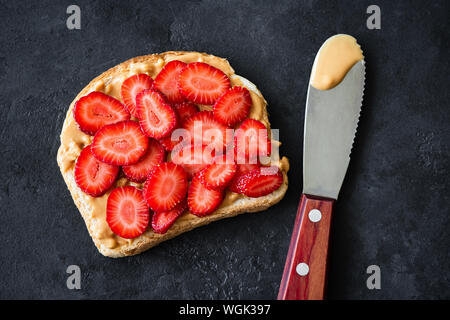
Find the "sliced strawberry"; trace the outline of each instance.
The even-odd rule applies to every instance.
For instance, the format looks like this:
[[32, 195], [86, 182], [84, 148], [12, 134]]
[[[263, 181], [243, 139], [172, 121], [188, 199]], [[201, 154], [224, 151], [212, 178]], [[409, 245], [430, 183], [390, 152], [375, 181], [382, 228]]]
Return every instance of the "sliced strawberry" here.
[[185, 211], [187, 207], [187, 202], [184, 200], [181, 202], [172, 209], [168, 211], [160, 212], [155, 212], [152, 217], [152, 227], [155, 233], [164, 234]]
[[163, 146], [166, 151], [171, 151], [180, 143], [181, 139], [182, 141], [181, 136], [178, 141], [173, 141], [171, 135], [170, 135], [166, 137], [159, 140], [158, 140], [161, 145]]
[[211, 111], [201, 111], [190, 117], [186, 120], [182, 127], [189, 132], [193, 144], [199, 144], [208, 145], [217, 150], [222, 150], [228, 143], [232, 141], [232, 130], [215, 119]]
[[214, 117], [219, 121], [224, 124], [229, 126], [233, 126], [244, 120], [248, 116], [252, 102], [250, 94], [248, 90], [243, 87], [236, 86], [230, 89], [215, 102], [213, 109]]
[[170, 103], [177, 103], [184, 102], [185, 98], [178, 89], [177, 84], [177, 79], [180, 71], [186, 67], [186, 63], [177, 60], [173, 60], [166, 64], [156, 77], [153, 86], [153, 88], [163, 93], [167, 98]]
[[87, 145], [81, 152], [75, 164], [74, 177], [77, 184], [81, 190], [85, 193], [95, 197], [103, 195], [113, 184], [117, 177], [120, 168], [117, 166], [110, 165], [97, 160], [93, 155], [91, 151], [91, 145]]
[[230, 183], [229, 182], [228, 189], [231, 191], [237, 193], [241, 193], [241, 191], [238, 187], [240, 179], [243, 176], [247, 173], [254, 170], [258, 169], [262, 166], [258, 163], [256, 164], [237, 164], [237, 171]]
[[239, 193], [240, 194], [242, 193], [240, 189], [238, 187], [240, 179], [243, 175], [241, 175], [235, 174], [235, 176], [232, 180], [227, 187], [228, 189], [229, 190], [235, 193]]
[[205, 63], [199, 62], [189, 63], [180, 73], [177, 84], [180, 91], [187, 99], [195, 103], [206, 105], [211, 105], [223, 94], [230, 88], [230, 81], [226, 74], [220, 70]]
[[202, 170], [196, 174], [191, 183], [188, 190], [188, 195], [187, 200], [189, 209], [191, 213], [200, 217], [206, 216], [214, 211], [221, 203], [223, 199], [224, 193], [222, 190], [215, 190], [206, 188], [201, 181], [203, 180], [202, 174], [205, 172]]
[[[179, 125], [184, 123], [186, 119], [199, 112], [199, 110], [197, 106], [196, 105], [189, 102], [182, 102], [184, 103], [176, 104], [175, 103], [174, 108], [178, 116], [178, 120]], [[175, 148], [174, 147], [178, 145], [178, 143], [182, 141], [182, 138], [180, 136], [178, 139], [172, 140], [172, 136], [170, 135], [169, 135], [164, 138], [160, 139], [159, 141], [163, 146], [166, 151], [171, 151]]]
[[257, 163], [258, 164], [238, 164], [238, 174], [241, 175], [245, 174], [256, 169], [260, 168], [261, 166], [261, 165]]
[[144, 187], [144, 196], [150, 208], [154, 211], [159, 212], [171, 210], [185, 198], [187, 190], [187, 175], [182, 167], [171, 162], [165, 162], [154, 167], [154, 168], [149, 175]]
[[110, 124], [125, 120], [130, 120], [130, 115], [125, 106], [118, 100], [103, 93], [94, 91], [81, 98], [76, 102], [73, 112], [75, 121], [76, 121], [81, 131], [85, 132], [86, 134], [93, 135], [104, 126]]
[[240, 177], [236, 185], [237, 190], [241, 193], [249, 197], [259, 197], [264, 196], [271, 193], [279, 188], [283, 182], [283, 177], [279, 169], [274, 173], [270, 174], [266, 174], [260, 169], [256, 169], [245, 174]]
[[133, 116], [137, 117], [136, 110], [136, 96], [142, 91], [151, 88], [153, 83], [153, 79], [149, 76], [145, 74], [136, 74], [126, 79], [123, 83], [121, 89], [121, 93], [122, 99], [125, 105], [128, 110]]
[[108, 197], [106, 211], [106, 220], [111, 230], [117, 235], [123, 238], [130, 239], [135, 238], [144, 233], [149, 223], [149, 210], [145, 202], [142, 191], [132, 186], [125, 186], [123, 187], [115, 188]]
[[137, 113], [142, 131], [148, 136], [156, 139], [160, 139], [170, 134], [173, 129], [177, 126], [177, 115], [173, 109], [166, 101], [162, 94], [152, 89], [145, 90], [138, 94], [136, 98], [137, 104]]
[[209, 150], [207, 146], [201, 145], [193, 145], [189, 144], [185, 145], [181, 144], [171, 152], [171, 161], [183, 167], [187, 174], [189, 179], [190, 179], [198, 172], [204, 168], [208, 165], [214, 163], [214, 151]]
[[225, 163], [221, 164], [215, 163], [206, 167], [203, 171], [202, 178], [203, 178], [202, 183], [209, 189], [222, 189], [228, 185], [233, 178], [237, 170], [237, 165], [233, 163], [229, 164]]
[[181, 124], [183, 124], [185, 121], [187, 119], [195, 114], [199, 112], [199, 111], [198, 107], [194, 104], [190, 102], [182, 102], [184, 103], [177, 104], [174, 106], [179, 118]]
[[165, 137], [165, 138], [160, 139], [159, 141], [163, 146], [166, 151], [171, 151], [175, 149], [181, 142], [183, 146], [184, 144], [185, 146], [188, 141], [190, 144], [190, 139], [186, 133], [185, 129], [181, 128], [175, 128], [170, 135]]
[[237, 159], [235, 160], [239, 164], [256, 162], [258, 156], [266, 156], [270, 155], [271, 146], [271, 142], [268, 136], [267, 129], [263, 123], [254, 119], [246, 119], [235, 132], [234, 140]]
[[142, 133], [139, 124], [133, 121], [129, 120], [105, 126], [97, 132], [97, 133], [94, 137], [92, 145], [92, 153], [97, 159], [103, 162], [115, 165], [129, 165], [137, 163], [142, 156], [147, 152], [149, 139]]
[[157, 141], [153, 139], [149, 139], [149, 144], [148, 149], [145, 155], [141, 157], [137, 163], [132, 165], [122, 167], [122, 170], [129, 180], [139, 183], [141, 183], [145, 181], [149, 173], [152, 169], [154, 165], [158, 164], [163, 162], [165, 158], [165, 151], [162, 145]]

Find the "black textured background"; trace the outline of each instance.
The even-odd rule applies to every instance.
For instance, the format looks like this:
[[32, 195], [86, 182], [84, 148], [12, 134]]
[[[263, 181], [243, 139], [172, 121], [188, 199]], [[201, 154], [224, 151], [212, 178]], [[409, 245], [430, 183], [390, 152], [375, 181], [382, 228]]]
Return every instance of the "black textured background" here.
[[[351, 163], [336, 208], [331, 244], [331, 267], [329, 275], [329, 297], [337, 299], [450, 298], [449, 263], [450, 123], [449, 100], [449, 1], [91, 1], [0, 1], [0, 203], [0, 298], [170, 298], [207, 299], [276, 298], [302, 185], [301, 167], [304, 109], [308, 79], [315, 54], [323, 41], [335, 33], [353, 34], [362, 46], [367, 61], [367, 82], [362, 114]], [[290, 186], [284, 201], [264, 212], [220, 221], [182, 235], [138, 256], [116, 260], [105, 258], [98, 253], [60, 175], [56, 161], [60, 130], [70, 102], [89, 81], [107, 69], [131, 57], [168, 50], [196, 50], [227, 57], [237, 73], [255, 82], [268, 101], [272, 128], [281, 128], [282, 153], [291, 159]], [[80, 265], [82, 273], [82, 290], [66, 289], [66, 267], [72, 264]], [[372, 264], [380, 265], [382, 274], [382, 290], [368, 290], [366, 268]], [[71, 3], [81, 6], [82, 30], [68, 30], [66, 9]], [[382, 30], [368, 30], [366, 9], [371, 3], [381, 6]]]

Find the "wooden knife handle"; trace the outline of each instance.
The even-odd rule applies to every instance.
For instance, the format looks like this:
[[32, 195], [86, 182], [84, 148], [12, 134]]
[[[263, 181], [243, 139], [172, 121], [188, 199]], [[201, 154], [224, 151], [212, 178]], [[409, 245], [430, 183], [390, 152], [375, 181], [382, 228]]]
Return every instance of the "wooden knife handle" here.
[[296, 218], [286, 262], [278, 295], [278, 300], [320, 300], [324, 298], [326, 286], [327, 265], [328, 255], [328, 246], [332, 212], [334, 200], [330, 199], [320, 198], [302, 194]]

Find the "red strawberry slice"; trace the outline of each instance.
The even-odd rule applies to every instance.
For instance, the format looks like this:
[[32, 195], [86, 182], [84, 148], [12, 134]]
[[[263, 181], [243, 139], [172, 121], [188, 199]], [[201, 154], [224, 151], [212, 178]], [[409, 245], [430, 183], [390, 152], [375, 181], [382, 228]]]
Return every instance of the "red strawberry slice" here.
[[279, 188], [283, 182], [283, 177], [279, 169], [275, 173], [269, 174], [265, 174], [260, 168], [255, 170], [251, 171], [240, 177], [236, 187], [241, 193], [249, 197], [259, 197], [267, 195], [271, 193]]
[[181, 137], [177, 140], [172, 140], [172, 136], [170, 135], [166, 137], [159, 140], [159, 142], [163, 147], [166, 151], [171, 151], [180, 143], [182, 139]]
[[90, 135], [95, 135], [96, 132], [104, 126], [110, 124], [130, 119], [130, 115], [125, 106], [118, 100], [103, 93], [94, 91], [81, 98], [76, 103], [73, 112], [75, 121], [76, 121], [81, 131]]
[[186, 133], [185, 129], [181, 128], [177, 128], [172, 131], [172, 133], [164, 138], [160, 139], [159, 141], [163, 146], [166, 151], [171, 151], [175, 149], [182, 141], [184, 146], [188, 141], [190, 142], [189, 138]]
[[225, 163], [221, 164], [215, 163], [206, 167], [203, 171], [202, 178], [203, 178], [202, 183], [209, 189], [222, 189], [228, 185], [233, 178], [237, 171], [237, 167], [235, 163], [229, 164]]
[[204, 168], [208, 165], [214, 163], [214, 151], [209, 150], [207, 146], [202, 145], [180, 144], [171, 153], [171, 161], [183, 167], [187, 174], [189, 179], [190, 179], [198, 172]]
[[256, 169], [260, 168], [262, 166], [259, 164], [238, 164], [238, 173], [241, 175], [245, 174]]
[[220, 70], [205, 63], [199, 62], [189, 63], [180, 73], [177, 84], [180, 91], [187, 99], [195, 103], [206, 105], [211, 105], [223, 94], [230, 88], [230, 81], [226, 74]]
[[221, 190], [215, 190], [206, 188], [201, 181], [203, 180], [202, 175], [204, 172], [203, 170], [196, 174], [191, 183], [188, 190], [188, 195], [187, 200], [189, 209], [191, 213], [200, 217], [206, 216], [211, 213], [220, 205], [222, 201], [225, 193]]
[[170, 103], [177, 103], [184, 102], [185, 98], [178, 89], [177, 84], [177, 79], [180, 71], [186, 67], [186, 63], [176, 60], [168, 62], [156, 77], [153, 86], [153, 88], [163, 93], [167, 98]]
[[144, 156], [142, 156], [136, 164], [131, 165], [122, 167], [122, 170], [129, 180], [139, 183], [144, 182], [152, 169], [154, 165], [158, 164], [163, 162], [165, 158], [165, 151], [162, 145], [157, 141], [153, 139], [149, 139], [149, 144], [147, 152]]
[[185, 198], [187, 190], [187, 175], [182, 167], [171, 162], [165, 162], [154, 167], [147, 180], [144, 187], [144, 196], [150, 208], [154, 211], [159, 212], [171, 210]]
[[183, 124], [185, 121], [187, 119], [195, 114], [199, 112], [199, 111], [198, 107], [194, 104], [190, 102], [182, 102], [184, 103], [177, 104], [174, 106], [179, 118], [181, 124]]
[[229, 126], [233, 126], [244, 120], [248, 116], [252, 102], [250, 94], [248, 90], [243, 87], [235, 86], [229, 90], [217, 100], [213, 107], [214, 117], [222, 123]]
[[[182, 124], [184, 123], [186, 119], [199, 112], [199, 110], [197, 106], [196, 105], [189, 102], [182, 102], [184, 103], [174, 105], [174, 108], [178, 116], [179, 123]], [[169, 135], [159, 140], [161, 144], [162, 144], [166, 151], [171, 151], [175, 148], [174, 147], [178, 145], [178, 143], [182, 141], [182, 138], [180, 136], [178, 139], [172, 140], [172, 137], [173, 136]]]
[[149, 76], [145, 74], [136, 74], [126, 79], [123, 83], [121, 89], [121, 93], [122, 99], [125, 105], [128, 110], [133, 116], [137, 117], [136, 110], [136, 96], [142, 91], [151, 88], [153, 83], [153, 79]]
[[241, 191], [238, 187], [239, 182], [241, 177], [247, 173], [254, 170], [258, 169], [262, 166], [259, 164], [237, 164], [237, 171], [232, 180], [229, 184], [228, 187], [229, 190], [236, 193], [241, 193]]
[[148, 139], [142, 132], [139, 125], [133, 121], [129, 120], [105, 126], [97, 132], [97, 133], [94, 137], [92, 145], [92, 153], [97, 159], [103, 162], [115, 165], [129, 165], [137, 163], [142, 156], [147, 152], [148, 146]]
[[254, 119], [246, 119], [235, 132], [234, 139], [236, 156], [237, 156], [236, 162], [239, 164], [246, 163], [252, 163], [257, 161], [258, 156], [266, 156], [270, 155], [271, 148], [271, 144], [266, 127], [262, 122]]
[[85, 193], [95, 197], [103, 195], [113, 184], [116, 179], [119, 172], [120, 167], [111, 165], [101, 162], [94, 157], [91, 151], [91, 145], [87, 145], [81, 152], [76, 162], [74, 173], [75, 180], [80, 189]]
[[173, 129], [177, 126], [177, 116], [175, 112], [160, 93], [152, 89], [142, 91], [136, 98], [137, 104], [137, 113], [142, 130], [147, 136], [159, 139], [169, 135]]
[[215, 119], [211, 111], [201, 111], [190, 117], [186, 120], [182, 127], [189, 132], [193, 144], [198, 144], [209, 145], [213, 148], [219, 151], [223, 151], [223, 149], [228, 143], [232, 142], [232, 130]]
[[168, 211], [160, 212], [155, 212], [152, 217], [152, 227], [155, 233], [164, 234], [185, 211], [187, 207], [187, 202], [184, 200], [181, 202], [172, 209]]
[[123, 187], [115, 188], [108, 197], [106, 211], [106, 220], [111, 230], [117, 235], [123, 238], [130, 239], [135, 238], [144, 233], [149, 223], [149, 210], [145, 202], [142, 191], [132, 186], [125, 186]]

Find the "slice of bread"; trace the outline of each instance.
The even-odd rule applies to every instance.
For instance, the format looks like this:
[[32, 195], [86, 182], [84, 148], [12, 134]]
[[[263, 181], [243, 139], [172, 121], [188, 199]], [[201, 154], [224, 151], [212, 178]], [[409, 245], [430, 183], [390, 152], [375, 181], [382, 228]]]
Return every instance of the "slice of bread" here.
[[[233, 85], [245, 86], [251, 93], [253, 104], [249, 117], [260, 119], [270, 130], [270, 124], [268, 120], [267, 104], [262, 95], [253, 83], [241, 77], [236, 75], [226, 59], [203, 53], [193, 52], [172, 52], [136, 57], [124, 62], [108, 70], [93, 80], [79, 93], [70, 106], [65, 119], [61, 134], [61, 145], [58, 151], [57, 159], [61, 172], [74, 201], [80, 212], [86, 224], [88, 231], [100, 253], [109, 257], [122, 257], [138, 254], [164, 241], [195, 228], [221, 219], [235, 216], [242, 213], [262, 211], [279, 202], [284, 196], [288, 187], [287, 173], [289, 169], [289, 162], [285, 157], [271, 164], [280, 167], [284, 180], [280, 188], [269, 195], [257, 198], [250, 198], [227, 191], [224, 202], [212, 215], [200, 218], [186, 211], [165, 234], [156, 234], [150, 228], [142, 235], [137, 238], [129, 240], [121, 238], [113, 234], [106, 223], [106, 203], [109, 192], [98, 198], [93, 198], [81, 191], [75, 182], [74, 175], [74, 164], [83, 147], [92, 142], [92, 137], [84, 134], [77, 127], [73, 117], [72, 110], [76, 101], [81, 97], [92, 91], [100, 91], [113, 96], [120, 100], [120, 85], [125, 79], [133, 74], [146, 73], [154, 78], [166, 63], [172, 60], [180, 60], [186, 62], [202, 61], [220, 69], [230, 77]], [[135, 185], [122, 177], [116, 183], [116, 187], [128, 184]], [[208, 109], [208, 106], [200, 106], [201, 109]]]

